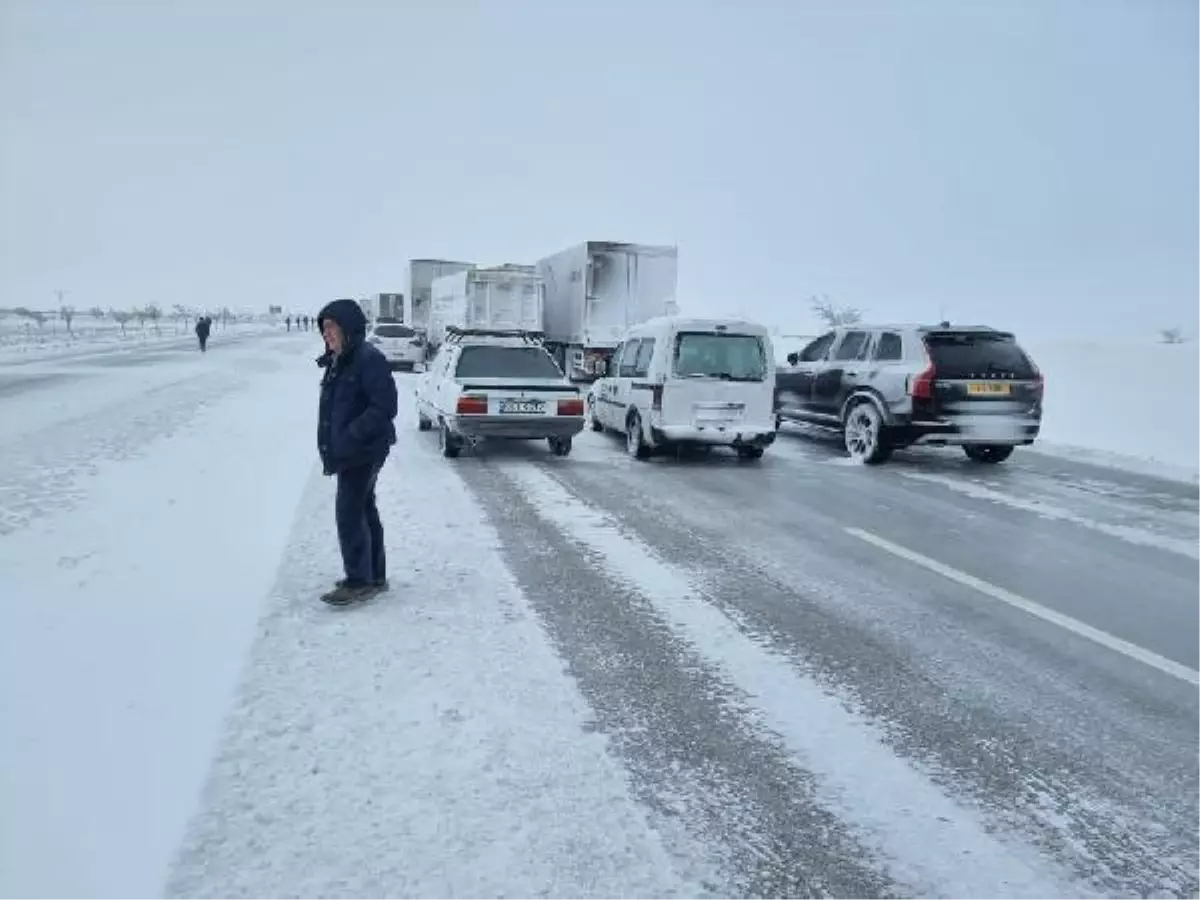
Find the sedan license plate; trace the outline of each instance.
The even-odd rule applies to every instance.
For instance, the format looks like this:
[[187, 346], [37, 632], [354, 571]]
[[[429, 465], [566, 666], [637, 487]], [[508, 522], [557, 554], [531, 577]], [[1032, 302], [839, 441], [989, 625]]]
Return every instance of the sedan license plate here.
[[545, 405], [543, 401], [537, 400], [503, 400], [500, 404], [499, 409], [501, 414], [530, 414], [539, 415], [544, 413]]
[[971, 382], [967, 384], [967, 394], [973, 396], [1006, 396], [1010, 394], [1011, 390], [1011, 385], [1006, 382]]

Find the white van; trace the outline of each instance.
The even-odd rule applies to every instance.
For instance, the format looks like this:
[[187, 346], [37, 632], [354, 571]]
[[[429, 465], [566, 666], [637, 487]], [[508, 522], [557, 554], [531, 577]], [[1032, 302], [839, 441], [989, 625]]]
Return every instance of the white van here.
[[668, 316], [652, 319], [629, 330], [611, 358], [604, 376], [596, 381], [588, 395], [593, 431], [611, 430], [625, 434], [628, 454], [644, 460], [657, 450], [685, 445], [729, 446], [745, 459], [759, 459], [776, 437], [774, 410], [775, 368], [773, 352], [767, 328], [749, 321]]

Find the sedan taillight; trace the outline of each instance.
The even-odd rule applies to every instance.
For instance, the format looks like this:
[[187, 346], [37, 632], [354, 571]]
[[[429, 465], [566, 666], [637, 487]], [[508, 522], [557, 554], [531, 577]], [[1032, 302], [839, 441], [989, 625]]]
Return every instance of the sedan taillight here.
[[464, 394], [458, 398], [456, 405], [456, 413], [460, 415], [485, 415], [488, 411], [488, 403], [486, 395], [468, 394]]
[[557, 400], [557, 415], [579, 417], [584, 415], [584, 402], [582, 398], [570, 398]]

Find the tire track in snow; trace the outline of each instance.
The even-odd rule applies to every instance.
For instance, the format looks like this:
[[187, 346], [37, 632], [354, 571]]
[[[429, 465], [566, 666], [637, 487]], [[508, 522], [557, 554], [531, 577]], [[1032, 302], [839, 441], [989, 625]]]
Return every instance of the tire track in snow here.
[[154, 443], [173, 435], [211, 405], [248, 384], [249, 373], [233, 369], [224, 369], [213, 372], [194, 372], [164, 384], [158, 384], [113, 406], [106, 404], [81, 417], [69, 419], [10, 441], [0, 432], [0, 518], [0, 537], [26, 527], [33, 519], [70, 509], [86, 495], [86, 478], [96, 473], [98, 463], [129, 459], [152, 451]]
[[712, 665], [672, 633], [640, 581], [605, 569], [602, 553], [546, 518], [545, 497], [531, 497], [520, 484], [480, 460], [470, 460], [460, 470], [486, 508], [502, 540], [508, 563], [591, 707], [596, 729], [608, 736], [616, 753], [633, 775], [638, 796], [654, 813], [656, 824], [683, 865], [698, 843], [720, 866], [723, 883], [711, 886], [718, 896], [885, 896], [918, 890], [916, 885], [897, 885], [879, 860], [814, 800], [812, 776], [788, 758], [777, 737], [763, 726], [750, 698], [722, 678]]
[[[531, 466], [500, 465], [505, 477], [526, 494], [537, 515], [581, 548], [588, 548], [602, 568], [637, 591], [734, 691], [749, 698], [753, 721], [779, 735], [797, 767], [812, 773], [815, 808], [833, 811], [850, 827], [845, 843], [863, 842], [870, 850], [866, 858], [883, 867], [905, 892], [948, 895], [1073, 896], [1080, 890], [1066, 872], [1012, 834], [1006, 837], [970, 807], [954, 802], [927, 773], [898, 757], [875, 726], [798, 672], [788, 659], [744, 634], [686, 574], [620, 529], [613, 517], [578, 499], [555, 480]], [[774, 823], [760, 823], [763, 841], [779, 840], [786, 831]], [[834, 893], [873, 894], [877, 891], [841, 889]], [[804, 859], [802, 847], [781, 858]], [[553, 471], [566, 471], [570, 466], [552, 466]]]
[[[754, 487], [765, 473], [731, 466], [629, 467], [618, 457], [613, 467], [539, 464], [582, 499], [690, 574], [694, 587], [758, 643], [769, 647], [837, 693], [878, 726], [895, 752], [927, 769], [939, 784], [1005, 827], [1017, 829], [1083, 877], [1116, 894], [1193, 896], [1196, 889], [1196, 693], [1122, 661], [1099, 657], [1087, 646], [1066, 646], [1054, 635], [1051, 653], [963, 607], [947, 586], [919, 579], [850, 545], [803, 511], [805, 502], [820, 505], [827, 498], [806, 479], [799, 483], [791, 526], [759, 520], [755, 490], [787, 491], [775, 479]], [[651, 506], [629, 501], [647, 492], [647, 479], [659, 482]], [[506, 460], [504, 469], [519, 476], [517, 460]]]

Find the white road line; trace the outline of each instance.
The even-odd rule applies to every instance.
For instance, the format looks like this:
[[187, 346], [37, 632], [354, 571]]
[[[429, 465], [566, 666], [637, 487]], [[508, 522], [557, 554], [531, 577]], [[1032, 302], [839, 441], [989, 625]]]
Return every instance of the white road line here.
[[997, 600], [1001, 601], [1103, 646], [1194, 685], [1200, 685], [1200, 672], [1178, 663], [1009, 591], [868, 532], [854, 527], [844, 527], [847, 533], [876, 547]]

